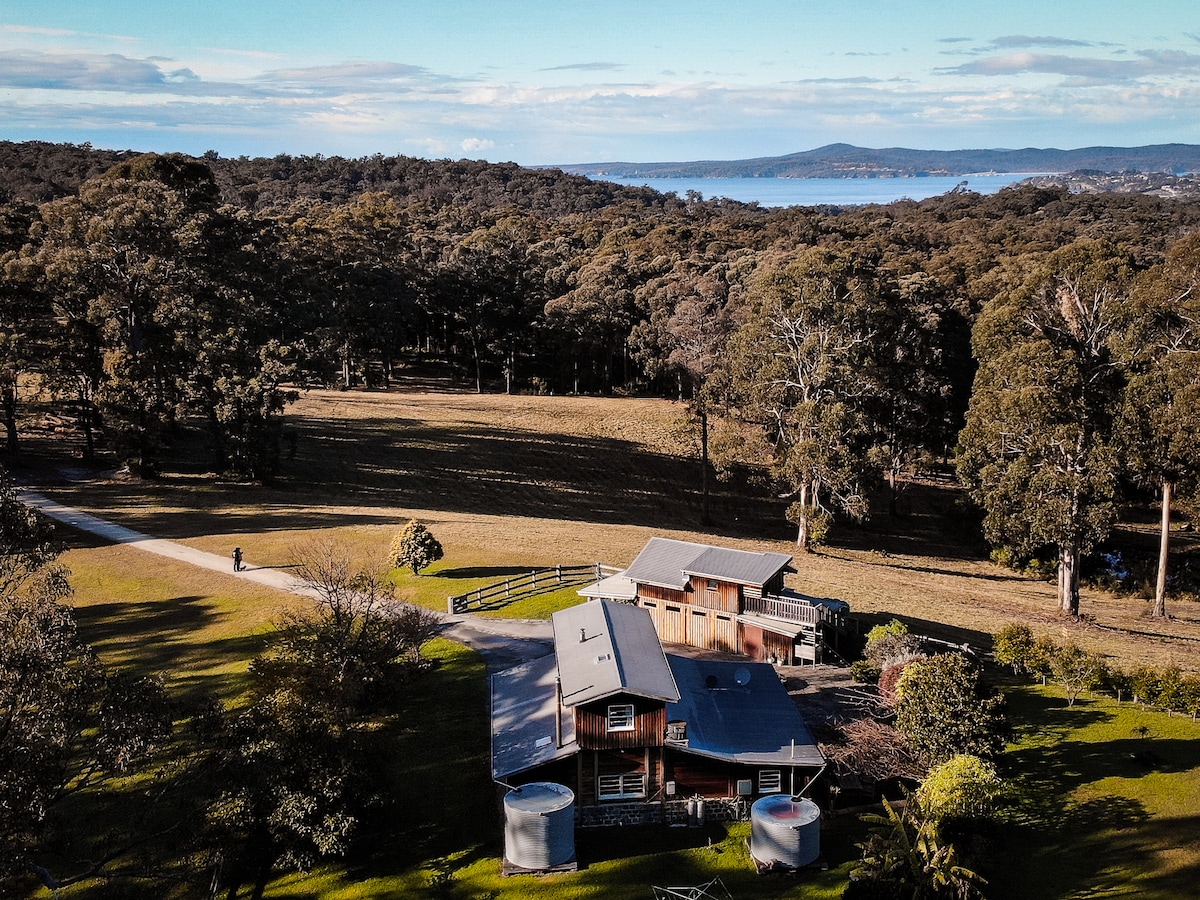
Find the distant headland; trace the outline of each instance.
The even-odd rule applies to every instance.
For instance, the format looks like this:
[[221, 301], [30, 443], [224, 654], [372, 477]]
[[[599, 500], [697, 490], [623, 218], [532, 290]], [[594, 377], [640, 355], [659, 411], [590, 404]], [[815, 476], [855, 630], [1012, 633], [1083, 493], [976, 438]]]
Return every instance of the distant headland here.
[[726, 161], [660, 162], [643, 163], [619, 162], [575, 164], [554, 166], [568, 173], [598, 178], [710, 178], [878, 178], [975, 175], [989, 173], [1149, 172], [1177, 175], [1200, 172], [1200, 145], [1166, 144], [1127, 148], [1113, 147], [1092, 147], [1069, 150], [1027, 148], [1023, 149], [923, 150], [900, 148], [871, 149], [840, 143], [782, 156]]

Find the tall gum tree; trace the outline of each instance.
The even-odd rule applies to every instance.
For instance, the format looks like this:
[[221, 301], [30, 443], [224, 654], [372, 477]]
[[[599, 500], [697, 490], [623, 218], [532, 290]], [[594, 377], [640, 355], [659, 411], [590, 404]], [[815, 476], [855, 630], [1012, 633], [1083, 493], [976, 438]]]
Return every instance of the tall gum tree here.
[[985, 511], [984, 530], [989, 542], [1028, 557], [1048, 544], [1056, 548], [1058, 560], [1058, 603], [1061, 613], [1078, 615], [1080, 558], [1106, 536], [1113, 523], [1117, 457], [1113, 443], [1112, 421], [1121, 382], [1110, 349], [1117, 309], [1124, 302], [1131, 273], [1127, 259], [1108, 245], [1090, 242], [1072, 245], [1054, 253], [1021, 287], [995, 298], [982, 312], [973, 331], [973, 348], [979, 363], [965, 426], [959, 437], [958, 476]]
[[751, 291], [749, 317], [732, 340], [721, 382], [729, 403], [738, 416], [762, 428], [773, 447], [773, 474], [792, 502], [787, 516], [797, 527], [797, 548], [810, 551], [834, 514], [860, 519], [868, 514], [864, 485], [872, 474], [869, 450], [876, 434], [867, 412], [870, 399], [880, 392], [880, 341], [887, 341], [890, 281], [868, 261], [836, 250], [816, 249], [804, 252], [781, 267], [764, 270]]
[[1171, 246], [1166, 261], [1143, 274], [1121, 314], [1122, 329], [1114, 345], [1127, 375], [1118, 429], [1124, 459], [1140, 481], [1157, 486], [1161, 497], [1160, 546], [1152, 616], [1165, 618], [1172, 505], [1177, 494], [1194, 493], [1200, 478], [1200, 325], [1200, 235], [1192, 235]]

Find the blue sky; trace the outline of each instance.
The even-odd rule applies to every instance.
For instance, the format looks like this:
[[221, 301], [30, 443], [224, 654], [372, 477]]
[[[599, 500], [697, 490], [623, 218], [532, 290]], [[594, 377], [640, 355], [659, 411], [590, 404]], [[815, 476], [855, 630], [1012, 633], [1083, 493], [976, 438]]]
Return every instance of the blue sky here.
[[111, 148], [236, 155], [313, 154], [356, 156], [376, 153], [514, 161], [526, 165], [582, 162], [731, 159], [784, 154], [836, 142], [935, 149], [1200, 143], [1200, 5], [1193, 0], [1025, 0], [936, 3], [889, 0], [609, 0], [338, 0], [5, 0], [0, 6], [0, 139], [66, 141]]

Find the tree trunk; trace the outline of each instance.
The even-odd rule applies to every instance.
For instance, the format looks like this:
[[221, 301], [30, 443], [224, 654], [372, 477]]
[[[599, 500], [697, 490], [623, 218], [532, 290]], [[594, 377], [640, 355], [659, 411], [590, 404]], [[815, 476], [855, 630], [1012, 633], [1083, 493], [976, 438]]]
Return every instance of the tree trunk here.
[[11, 378], [5, 377], [3, 387], [3, 396], [4, 418], [6, 433], [6, 448], [11, 453], [16, 453], [19, 449], [17, 421], [17, 379], [14, 374]]
[[807, 483], [800, 488], [798, 502], [802, 508], [797, 525], [798, 529], [797, 542], [797, 548], [807, 553], [811, 551], [811, 524], [809, 510], [810, 505], [811, 485]]
[[1060, 545], [1059, 550], [1060, 560], [1058, 570], [1058, 592], [1059, 608], [1061, 612], [1075, 616], [1079, 615], [1079, 551], [1077, 545]]
[[1169, 553], [1169, 536], [1170, 516], [1174, 486], [1172, 481], [1164, 479], [1162, 486], [1162, 508], [1159, 556], [1154, 603], [1151, 615], [1158, 618], [1166, 617], [1165, 600]]
[[702, 406], [700, 412], [701, 436], [702, 496], [702, 509], [701, 524], [707, 526], [712, 524], [709, 503], [709, 457], [708, 418], [706, 409]]

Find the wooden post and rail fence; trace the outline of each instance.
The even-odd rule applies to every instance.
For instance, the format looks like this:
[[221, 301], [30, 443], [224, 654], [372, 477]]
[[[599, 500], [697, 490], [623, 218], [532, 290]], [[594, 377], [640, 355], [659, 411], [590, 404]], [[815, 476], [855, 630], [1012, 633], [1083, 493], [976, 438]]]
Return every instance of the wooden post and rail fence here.
[[550, 592], [575, 584], [581, 585], [616, 574], [622, 570], [596, 563], [587, 565], [561, 565], [533, 570], [526, 574], [516, 576], [458, 595], [448, 597], [447, 610], [452, 614], [461, 614], [476, 610], [500, 608], [517, 600]]

